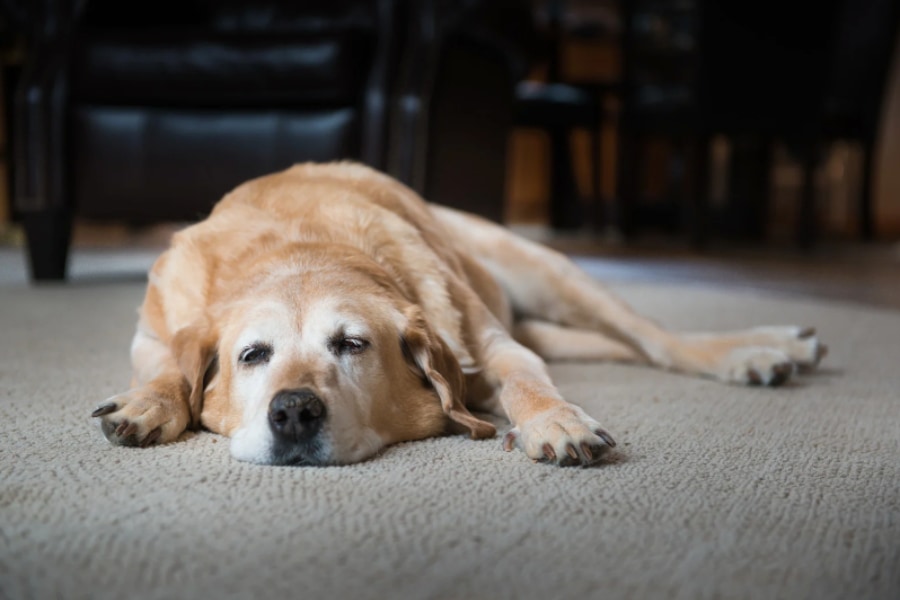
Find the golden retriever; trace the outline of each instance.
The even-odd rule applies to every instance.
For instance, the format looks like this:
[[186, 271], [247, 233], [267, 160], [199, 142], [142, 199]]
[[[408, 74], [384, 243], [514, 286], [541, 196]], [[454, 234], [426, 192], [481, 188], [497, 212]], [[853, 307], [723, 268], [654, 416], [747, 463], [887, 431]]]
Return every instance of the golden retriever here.
[[563, 399], [548, 375], [544, 360], [611, 360], [641, 363], [740, 384], [780, 385], [800, 367], [815, 367], [826, 350], [809, 328], [765, 327], [724, 334], [675, 334], [640, 316], [561, 255], [475, 216], [428, 204], [401, 183], [362, 165], [343, 163], [301, 165], [245, 183], [224, 197], [206, 220], [180, 231], [152, 268], [131, 351], [134, 372], [131, 389], [107, 400], [93, 412], [109, 442], [136, 447], [175, 441], [186, 429], [202, 427], [231, 438], [230, 451], [236, 459], [265, 464], [318, 465], [345, 464], [368, 459], [390, 444], [462, 431], [477, 439], [494, 437], [496, 428], [470, 411], [504, 415], [512, 424], [501, 445], [505, 450], [520, 449], [531, 459], [562, 465], [587, 465], [600, 460], [616, 442], [597, 420]]

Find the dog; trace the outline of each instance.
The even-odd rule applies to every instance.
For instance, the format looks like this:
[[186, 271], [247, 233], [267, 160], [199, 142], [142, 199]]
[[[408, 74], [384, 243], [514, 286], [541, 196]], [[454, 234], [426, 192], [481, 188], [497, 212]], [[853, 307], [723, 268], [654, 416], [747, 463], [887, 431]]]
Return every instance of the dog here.
[[507, 452], [517, 447], [533, 460], [563, 466], [601, 462], [616, 442], [597, 420], [563, 398], [551, 380], [544, 360], [610, 360], [649, 365], [736, 384], [778, 386], [799, 370], [815, 368], [827, 350], [810, 327], [761, 327], [718, 335], [673, 333], [635, 312], [562, 255], [481, 218], [424, 202], [415, 192], [386, 175], [354, 162], [303, 164], [244, 183], [223, 197], [206, 219], [178, 232], [152, 267], [131, 348], [132, 388], [105, 401], [91, 413], [112, 444], [143, 447], [176, 441], [187, 429], [203, 428], [230, 438], [230, 453], [238, 460], [271, 465], [339, 465], [369, 459], [391, 444], [457, 432], [481, 439], [495, 437], [496, 427], [473, 412], [506, 416], [511, 425], [501, 444]]

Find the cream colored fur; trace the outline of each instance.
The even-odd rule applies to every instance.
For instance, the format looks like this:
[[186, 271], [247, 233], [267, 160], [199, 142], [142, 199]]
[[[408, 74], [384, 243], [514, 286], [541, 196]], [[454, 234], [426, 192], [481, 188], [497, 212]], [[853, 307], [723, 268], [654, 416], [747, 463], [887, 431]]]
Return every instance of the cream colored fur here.
[[[111, 443], [141, 446], [174, 441], [187, 428], [201, 426], [230, 437], [234, 457], [260, 463], [339, 464], [364, 460], [389, 444], [463, 430], [477, 439], [495, 435], [494, 427], [469, 410], [499, 412], [514, 425], [502, 442], [505, 449], [521, 448], [530, 458], [562, 465], [594, 463], [616, 443], [594, 418], [564, 400], [549, 377], [544, 360], [611, 360], [637, 362], [740, 384], [779, 385], [801, 368], [814, 368], [826, 351], [811, 330], [792, 326], [759, 328], [719, 335], [672, 333], [636, 313], [559, 254], [476, 217], [423, 202], [414, 192], [387, 176], [355, 163], [305, 164], [243, 184], [222, 199], [208, 219], [177, 234], [152, 269], [132, 349], [134, 372], [131, 390], [110, 399], [94, 411]], [[305, 389], [319, 397], [328, 416], [315, 440], [285, 451], [273, 440], [272, 403], [279, 391]], [[240, 357], [249, 349], [266, 348], [266, 361], [250, 365]]]

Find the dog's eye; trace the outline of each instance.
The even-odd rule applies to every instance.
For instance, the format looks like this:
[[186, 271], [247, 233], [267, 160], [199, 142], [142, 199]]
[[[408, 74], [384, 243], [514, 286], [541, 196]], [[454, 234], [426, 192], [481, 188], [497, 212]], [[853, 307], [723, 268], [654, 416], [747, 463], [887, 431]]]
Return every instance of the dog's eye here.
[[268, 362], [272, 352], [271, 346], [264, 344], [251, 344], [242, 350], [239, 356], [239, 362], [246, 365], [254, 365]]
[[359, 354], [366, 350], [370, 344], [365, 340], [360, 338], [339, 336], [331, 341], [330, 346], [333, 353], [337, 355]]

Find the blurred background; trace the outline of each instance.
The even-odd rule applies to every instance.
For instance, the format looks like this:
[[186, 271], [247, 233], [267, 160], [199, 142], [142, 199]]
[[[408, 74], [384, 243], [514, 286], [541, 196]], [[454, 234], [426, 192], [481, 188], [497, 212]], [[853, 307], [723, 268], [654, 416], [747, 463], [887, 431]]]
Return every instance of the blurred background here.
[[[168, 228], [202, 218], [225, 192], [245, 180], [309, 160], [356, 159], [388, 172], [435, 202], [478, 213], [574, 254], [616, 256], [648, 278], [687, 271], [715, 282], [738, 270], [757, 278], [788, 281], [813, 272], [819, 288], [844, 296], [870, 279], [896, 282], [900, 234], [900, 52], [896, 41], [900, 2], [893, 0], [330, 0], [326, 2], [277, 0], [0, 0], [3, 111], [0, 174], [0, 246], [22, 249], [31, 280], [65, 279], [71, 249], [163, 245]], [[856, 292], [900, 301], [896, 285], [877, 292]]]

